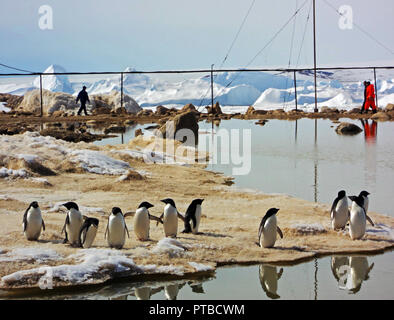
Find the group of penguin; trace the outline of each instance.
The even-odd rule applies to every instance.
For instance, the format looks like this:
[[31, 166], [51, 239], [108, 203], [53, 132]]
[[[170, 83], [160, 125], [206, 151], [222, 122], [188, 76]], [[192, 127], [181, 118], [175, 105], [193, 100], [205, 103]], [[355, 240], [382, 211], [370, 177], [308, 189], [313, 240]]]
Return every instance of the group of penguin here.
[[[366, 220], [374, 227], [374, 224], [370, 217], [367, 215], [369, 203], [369, 192], [364, 190], [357, 196], [346, 196], [346, 191], [341, 190], [333, 201], [330, 212], [331, 223], [334, 230], [344, 230], [349, 221], [349, 233], [352, 240], [357, 240], [362, 238], [366, 231]], [[283, 234], [281, 230], [277, 225], [276, 213], [280, 210], [276, 208], [270, 208], [262, 219], [259, 227], [259, 231], [258, 235], [259, 239], [259, 246], [267, 248], [273, 247], [276, 241], [276, 236], [277, 232], [283, 239]], [[350, 211], [347, 198], [352, 200]]]
[[[119, 207], [113, 207], [109, 216], [105, 234], [109, 247], [119, 249], [123, 248], [126, 240], [126, 232], [128, 237], [131, 237], [124, 219], [128, 216], [134, 216], [134, 231], [138, 240], [143, 241], [149, 240], [150, 220], [154, 220], [163, 224], [165, 237], [176, 237], [178, 228], [178, 217], [184, 221], [185, 229], [181, 232], [197, 234], [201, 218], [201, 205], [204, 199], [194, 199], [189, 206], [184, 216], [178, 212], [174, 200], [169, 198], [161, 200], [165, 205], [164, 210], [161, 216], [157, 217], [149, 213], [149, 208], [155, 206], [150, 203], [145, 201], [140, 204], [135, 212], [127, 212], [124, 215]], [[68, 210], [62, 231], [65, 235], [64, 243], [69, 243], [73, 246], [85, 248], [91, 247], [97, 233], [99, 222], [98, 218], [87, 217], [82, 215], [76, 202], [67, 202], [62, 205]], [[45, 230], [45, 224], [38, 203], [34, 200], [26, 210], [23, 217], [23, 230], [27, 239], [31, 241], [38, 240], [42, 230]]]
[[[142, 202], [135, 212], [128, 212], [123, 214], [119, 207], [113, 207], [108, 219], [105, 236], [111, 248], [122, 249], [126, 240], [126, 233], [130, 237], [125, 220], [126, 216], [134, 216], [134, 231], [138, 240], [143, 241], [149, 240], [150, 219], [163, 224], [165, 237], [176, 237], [178, 228], [178, 218], [184, 221], [185, 229], [181, 232], [198, 234], [201, 217], [201, 206], [204, 199], [194, 199], [189, 206], [184, 216], [178, 212], [174, 200], [170, 198], [161, 200], [165, 205], [162, 215], [158, 217], [150, 214], [149, 209], [154, 206], [146, 201]], [[333, 230], [344, 229], [349, 221], [349, 233], [352, 240], [360, 239], [365, 235], [367, 219], [374, 226], [372, 221], [367, 214], [369, 202], [368, 196], [369, 192], [364, 190], [357, 196], [348, 196], [352, 201], [350, 212], [345, 190], [341, 190], [333, 202], [330, 213]], [[73, 246], [87, 248], [91, 247], [97, 233], [99, 222], [98, 218], [90, 218], [82, 215], [75, 201], [62, 204], [68, 210], [64, 226], [62, 230], [65, 234], [64, 244], [68, 242]], [[258, 230], [258, 246], [266, 248], [274, 247], [277, 237], [277, 232], [282, 239], [283, 234], [277, 223], [276, 213], [280, 210], [276, 208], [270, 208], [262, 219]], [[34, 200], [26, 210], [23, 219], [23, 227], [25, 235], [28, 240], [38, 240], [41, 230], [45, 230], [45, 226], [38, 203]]]

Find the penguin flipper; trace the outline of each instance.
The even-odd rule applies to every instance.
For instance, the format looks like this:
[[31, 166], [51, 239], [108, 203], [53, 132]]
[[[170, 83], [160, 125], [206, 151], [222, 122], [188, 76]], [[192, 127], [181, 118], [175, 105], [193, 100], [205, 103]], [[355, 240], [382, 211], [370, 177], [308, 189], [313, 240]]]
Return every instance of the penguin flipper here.
[[30, 205], [25, 211], [23, 218], [23, 232], [25, 232], [27, 227], [27, 214], [30, 207]]
[[125, 225], [125, 229], [127, 233], [128, 237], [129, 239], [130, 237], [129, 233], [126, 223]]
[[181, 232], [184, 233], [191, 233], [192, 230], [191, 229], [190, 222], [189, 224], [189, 219], [185, 219], [184, 223], [185, 229]]
[[64, 244], [68, 242], [68, 235], [66, 229], [65, 232], [65, 239], [63, 241]]
[[159, 220], [159, 222], [158, 220], [156, 226], [158, 226], [160, 220], [162, 224], [163, 224], [162, 220], [164, 216], [164, 212], [160, 215]]
[[131, 212], [127, 212], [124, 214], [124, 218], [131, 216], [134, 216], [135, 214], [135, 212], [133, 211], [129, 211]]
[[278, 225], [277, 227], [277, 231], [281, 238], [283, 239], [283, 234], [280, 228], [279, 227]]
[[65, 223], [62, 230], [61, 235], [64, 231], [65, 232], [67, 236], [66, 229], [66, 225], [69, 224], [69, 219], [68, 212], [65, 220]]
[[178, 218], [179, 218], [183, 221], [185, 221], [185, 217], [180, 213], [177, 211]]
[[109, 223], [107, 223], [107, 225], [104, 237], [106, 240], [107, 236], [108, 231], [109, 233], [109, 227], [108, 229]]
[[43, 218], [42, 220], [42, 226], [44, 232], [45, 230], [45, 224]]
[[281, 277], [283, 273], [283, 268], [281, 268], [278, 274], [277, 280], [278, 278], [278, 281]]
[[161, 218], [155, 216], [150, 214], [151, 213], [148, 213], [149, 219], [152, 220], [157, 221], [158, 224], [159, 222], [163, 224], [163, 222]]
[[366, 218], [371, 225], [374, 226], [375, 226], [373, 222], [369, 216], [367, 215], [366, 214]]
[[[83, 247], [83, 245], [82, 245], [85, 241], [86, 240], [86, 236], [88, 225], [85, 223], [84, 223], [80, 230], [78, 240], [79, 238], [79, 243], [80, 247]], [[83, 237], [82, 241], [81, 239], [81, 234]]]

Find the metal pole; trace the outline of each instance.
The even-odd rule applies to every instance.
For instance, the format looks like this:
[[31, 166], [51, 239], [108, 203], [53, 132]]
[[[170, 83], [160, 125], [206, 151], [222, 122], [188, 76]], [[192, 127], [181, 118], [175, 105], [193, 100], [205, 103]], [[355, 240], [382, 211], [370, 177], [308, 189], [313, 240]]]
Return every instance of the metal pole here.
[[297, 111], [298, 109], [297, 96], [296, 81], [296, 72], [294, 69], [294, 80], [295, 96], [295, 107]]
[[211, 67], [211, 101], [212, 111], [213, 109], [214, 104], [213, 89], [213, 68], [214, 64], [212, 64]]
[[121, 109], [123, 106], [123, 71], [121, 74]]
[[313, 29], [314, 47], [314, 81], [315, 99], [315, 105], [314, 112], [318, 112], [317, 103], [317, 89], [316, 70], [316, 31], [315, 12], [315, 0], [313, 0]]
[[42, 118], [43, 114], [43, 101], [42, 86], [42, 74], [40, 74], [40, 115]]
[[373, 68], [374, 72], [374, 78], [375, 94], [375, 99], [376, 107], [378, 110], [378, 102], [377, 85], [376, 72], [376, 68]]

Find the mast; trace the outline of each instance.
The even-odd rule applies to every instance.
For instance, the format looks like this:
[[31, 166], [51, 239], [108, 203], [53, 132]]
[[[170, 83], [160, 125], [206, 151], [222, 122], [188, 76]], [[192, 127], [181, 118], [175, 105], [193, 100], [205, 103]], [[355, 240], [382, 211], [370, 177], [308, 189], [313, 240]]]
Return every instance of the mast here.
[[316, 30], [315, 13], [316, 13], [315, 6], [315, 0], [313, 0], [313, 31], [314, 49], [314, 82], [315, 100], [315, 105], [314, 112], [318, 112], [317, 103], [317, 89], [316, 70]]

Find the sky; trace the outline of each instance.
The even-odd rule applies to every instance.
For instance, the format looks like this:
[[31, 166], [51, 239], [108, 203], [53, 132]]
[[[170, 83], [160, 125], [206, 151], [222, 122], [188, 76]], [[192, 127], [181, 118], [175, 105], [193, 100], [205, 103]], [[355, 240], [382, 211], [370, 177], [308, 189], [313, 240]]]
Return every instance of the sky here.
[[[210, 68], [213, 63], [218, 69], [228, 51], [253, 0], [110, 0], [1, 0], [0, 21], [0, 63], [34, 71], [43, 71], [51, 64], [59, 64], [69, 71], [121, 71], [129, 66], [142, 71]], [[368, 65], [394, 65], [394, 20], [392, 16], [394, 9], [394, 0], [316, 0], [317, 66]], [[297, 16], [279, 34], [275, 39], [248, 67], [280, 67], [295, 66], [299, 55], [298, 66], [313, 67], [313, 52], [312, 19], [308, 22], [303, 47], [301, 44], [311, 0], [255, 0], [249, 15], [223, 66], [229, 68], [244, 68], [296, 11], [296, 6], [305, 5]], [[324, 2], [327, 1], [337, 8], [348, 4], [353, 10], [353, 29], [345, 29], [339, 27], [340, 16]], [[39, 8], [47, 4], [52, 10], [53, 28], [41, 30], [39, 23], [45, 14], [39, 12]], [[380, 46], [359, 29], [356, 25], [367, 31], [389, 50]], [[0, 66], [0, 73], [13, 72]]]

